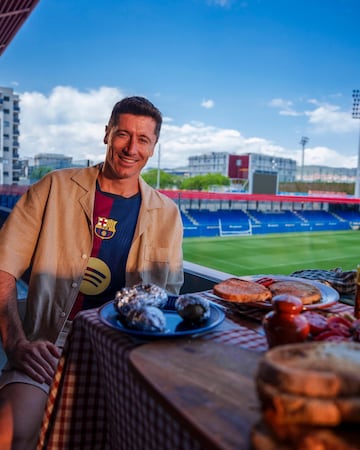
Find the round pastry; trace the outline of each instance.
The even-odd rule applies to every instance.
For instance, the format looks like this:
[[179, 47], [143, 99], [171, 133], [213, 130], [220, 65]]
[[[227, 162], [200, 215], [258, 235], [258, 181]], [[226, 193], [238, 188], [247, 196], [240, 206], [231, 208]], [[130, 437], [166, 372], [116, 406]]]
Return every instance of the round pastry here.
[[270, 290], [266, 287], [258, 283], [233, 277], [216, 284], [213, 288], [214, 294], [221, 298], [231, 302], [242, 303], [247, 303], [263, 301], [270, 301], [272, 297]]
[[197, 294], [186, 294], [178, 297], [175, 302], [175, 308], [180, 316], [185, 320], [191, 322], [201, 322], [207, 320], [210, 316], [210, 306], [209, 301]]
[[303, 282], [295, 279], [296, 280], [282, 280], [276, 281], [268, 286], [268, 290], [269, 289], [273, 297], [279, 295], [285, 294], [290, 295], [297, 297], [301, 300], [304, 305], [312, 304], [320, 301], [322, 297], [320, 290], [315, 286], [310, 283]]
[[360, 396], [360, 343], [354, 342], [324, 342], [312, 342], [297, 344], [291, 344], [275, 347], [267, 352], [260, 361], [258, 369], [257, 378], [287, 393], [307, 396], [329, 398], [336, 396]]

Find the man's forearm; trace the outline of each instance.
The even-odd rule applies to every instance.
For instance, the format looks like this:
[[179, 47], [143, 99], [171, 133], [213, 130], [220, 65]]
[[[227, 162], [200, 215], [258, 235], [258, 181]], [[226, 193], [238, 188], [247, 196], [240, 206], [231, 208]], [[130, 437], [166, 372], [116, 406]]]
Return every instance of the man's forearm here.
[[17, 295], [16, 281], [15, 277], [4, 271], [0, 271], [0, 331], [3, 344], [5, 351], [9, 350], [20, 340], [25, 339], [25, 335], [23, 329], [20, 317], [18, 312]]

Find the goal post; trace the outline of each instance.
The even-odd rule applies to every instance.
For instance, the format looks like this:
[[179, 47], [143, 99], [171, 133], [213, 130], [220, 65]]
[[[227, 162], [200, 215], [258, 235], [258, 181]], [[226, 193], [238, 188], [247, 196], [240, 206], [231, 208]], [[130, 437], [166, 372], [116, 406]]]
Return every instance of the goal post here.
[[248, 228], [245, 230], [241, 229], [237, 229], [236, 225], [231, 225], [224, 230], [221, 219], [219, 217], [218, 221], [219, 231], [219, 235], [220, 237], [231, 236], [247, 236], [252, 235], [252, 226], [251, 221], [252, 220], [248, 219]]

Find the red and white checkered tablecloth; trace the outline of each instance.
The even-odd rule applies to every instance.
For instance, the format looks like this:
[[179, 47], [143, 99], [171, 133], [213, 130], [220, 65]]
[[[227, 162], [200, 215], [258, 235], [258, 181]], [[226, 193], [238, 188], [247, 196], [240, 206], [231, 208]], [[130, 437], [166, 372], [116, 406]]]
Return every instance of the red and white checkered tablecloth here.
[[[132, 349], [142, 344], [126, 335], [101, 323], [97, 309], [80, 312], [75, 319], [61, 358], [48, 400], [37, 450], [140, 450], [188, 450], [201, 450], [201, 444], [195, 440], [185, 426], [177, 420], [169, 409], [165, 409], [133, 374], [129, 365], [129, 355]], [[244, 326], [244, 318], [237, 323], [233, 315], [212, 331], [196, 338], [219, 342], [225, 345], [235, 345], [261, 352], [267, 350], [267, 342], [260, 323], [261, 319], [249, 311], [249, 321]], [[351, 312], [351, 306], [337, 304], [338, 310]]]

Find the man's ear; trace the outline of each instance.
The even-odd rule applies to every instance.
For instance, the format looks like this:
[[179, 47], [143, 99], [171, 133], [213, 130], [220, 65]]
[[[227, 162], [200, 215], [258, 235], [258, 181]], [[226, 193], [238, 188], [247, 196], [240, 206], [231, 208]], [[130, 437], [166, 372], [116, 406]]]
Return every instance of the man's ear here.
[[108, 140], [108, 127], [106, 124], [105, 128], [105, 132], [104, 139], [103, 138], [104, 144], [106, 144], [107, 146]]

